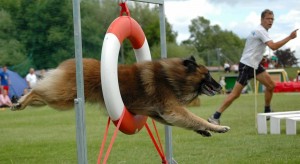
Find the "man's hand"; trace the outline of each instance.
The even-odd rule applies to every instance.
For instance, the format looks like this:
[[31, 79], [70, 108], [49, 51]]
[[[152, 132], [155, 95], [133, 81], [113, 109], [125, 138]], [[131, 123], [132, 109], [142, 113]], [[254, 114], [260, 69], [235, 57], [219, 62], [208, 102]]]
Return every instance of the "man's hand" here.
[[274, 51], [278, 49], [291, 40], [297, 37], [297, 33], [298, 29], [295, 30], [288, 36], [282, 40], [279, 41], [274, 43], [272, 40], [265, 43], [268, 45], [269, 49], [270, 48]]
[[290, 38], [293, 39], [297, 37], [297, 33], [298, 29], [294, 30], [290, 35]]

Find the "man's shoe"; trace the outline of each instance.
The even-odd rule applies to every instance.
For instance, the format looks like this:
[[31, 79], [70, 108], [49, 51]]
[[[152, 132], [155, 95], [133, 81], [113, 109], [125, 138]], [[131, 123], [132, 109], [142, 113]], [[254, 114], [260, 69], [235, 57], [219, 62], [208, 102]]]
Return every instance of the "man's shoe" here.
[[210, 116], [207, 121], [211, 123], [216, 125], [220, 125], [220, 119], [215, 119], [212, 114], [211, 118]]
[[[270, 116], [266, 116], [266, 119], [267, 121], [270, 120]], [[274, 111], [271, 110], [267, 112], [266, 111], [263, 113], [270, 113]]]

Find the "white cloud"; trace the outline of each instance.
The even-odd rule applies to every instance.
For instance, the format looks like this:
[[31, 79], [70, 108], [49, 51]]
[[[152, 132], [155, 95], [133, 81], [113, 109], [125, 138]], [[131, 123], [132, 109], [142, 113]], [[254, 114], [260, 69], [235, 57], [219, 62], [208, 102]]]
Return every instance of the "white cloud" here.
[[253, 12], [252, 12], [241, 22], [236, 22], [238, 21], [230, 22], [230, 23], [227, 28], [227, 29], [232, 31], [240, 36], [240, 37], [245, 38], [247, 37], [252, 29], [258, 26], [260, 21], [260, 17], [257, 13]]
[[[298, 29], [300, 28], [300, 11], [291, 9], [285, 14], [280, 15], [276, 21], [275, 22], [274, 28], [272, 28], [272, 32], [271, 32], [274, 39], [274, 41], [278, 41], [288, 36], [293, 30]], [[283, 49], [287, 48], [291, 48], [291, 50], [295, 50], [296, 52], [296, 57], [300, 59], [300, 48], [299, 44], [300, 40], [300, 32], [298, 32], [298, 37], [293, 40], [292, 40], [282, 47]]]
[[172, 24], [174, 32], [175, 31], [179, 33], [177, 40], [180, 42], [180, 41], [188, 39], [189, 35], [189, 31], [188, 27], [191, 23], [191, 20], [200, 16], [206, 15], [209, 13], [217, 12], [218, 10], [213, 5], [209, 3], [205, 0], [188, 0], [184, 1], [166, 1], [165, 4], [165, 13], [169, 22]]

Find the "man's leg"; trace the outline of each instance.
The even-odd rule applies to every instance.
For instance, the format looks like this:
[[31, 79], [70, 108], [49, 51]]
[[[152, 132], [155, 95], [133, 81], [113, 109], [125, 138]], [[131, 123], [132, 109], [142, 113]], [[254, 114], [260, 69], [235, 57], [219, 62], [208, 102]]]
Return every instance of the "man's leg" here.
[[271, 112], [271, 111], [270, 107], [273, 94], [273, 91], [275, 86], [275, 82], [272, 80], [270, 75], [265, 71], [257, 75], [257, 80], [265, 86], [265, 112]]
[[238, 82], [236, 82], [234, 87], [230, 94], [226, 97], [222, 104], [218, 109], [218, 110], [207, 120], [211, 123], [219, 125], [220, 123], [219, 119], [221, 115], [232, 103], [232, 102], [240, 96], [241, 92], [244, 87], [243, 85], [242, 85]]
[[244, 87], [244, 86], [237, 82], [236, 82], [234, 87], [230, 94], [226, 97], [222, 104], [217, 111], [217, 112], [221, 113], [225, 111], [232, 103], [232, 102], [240, 96], [241, 92]]

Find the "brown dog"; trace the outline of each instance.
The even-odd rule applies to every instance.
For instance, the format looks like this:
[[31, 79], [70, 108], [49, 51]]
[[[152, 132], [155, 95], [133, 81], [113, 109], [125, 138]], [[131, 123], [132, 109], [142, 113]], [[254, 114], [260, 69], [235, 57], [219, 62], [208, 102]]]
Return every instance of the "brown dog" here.
[[[184, 107], [201, 93], [211, 96], [220, 91], [221, 87], [210, 75], [206, 67], [197, 64], [192, 56], [190, 59], [181, 59], [177, 58], [143, 62], [130, 65], [118, 65], [118, 76], [120, 90], [123, 101], [129, 112], [139, 115], [146, 115], [164, 124], [193, 130], [198, 133], [204, 136], [211, 136], [210, 131], [222, 133], [227, 132], [230, 128], [226, 126], [221, 126], [212, 124], [190, 112]], [[50, 107], [62, 110], [73, 108], [77, 92], [76, 89], [76, 65], [74, 59], [69, 59], [59, 65], [56, 69], [49, 71], [46, 77], [42, 80], [26, 95], [21, 98], [18, 103], [13, 106], [12, 110], [19, 110], [23, 109], [28, 105], [49, 105]], [[83, 59], [84, 88], [86, 101], [90, 102], [103, 104], [103, 99], [100, 74], [100, 61], [93, 59]]]

